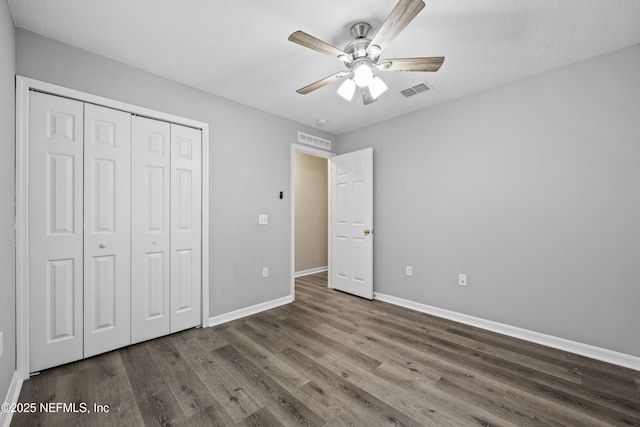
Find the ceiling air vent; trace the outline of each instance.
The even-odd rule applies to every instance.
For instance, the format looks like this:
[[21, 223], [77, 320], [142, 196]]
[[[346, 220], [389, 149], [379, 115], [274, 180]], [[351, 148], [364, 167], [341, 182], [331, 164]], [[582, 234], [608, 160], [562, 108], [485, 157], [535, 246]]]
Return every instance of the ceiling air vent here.
[[414, 95], [428, 91], [433, 89], [432, 87], [425, 82], [422, 82], [418, 84], [409, 88], [402, 90], [401, 92], [405, 97], [409, 97]]

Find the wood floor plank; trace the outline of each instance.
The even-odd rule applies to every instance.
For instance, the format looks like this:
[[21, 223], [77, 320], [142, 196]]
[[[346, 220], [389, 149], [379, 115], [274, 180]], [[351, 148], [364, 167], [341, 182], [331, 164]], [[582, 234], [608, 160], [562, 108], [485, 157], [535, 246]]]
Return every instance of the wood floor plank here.
[[290, 347], [286, 341], [288, 337], [280, 335], [286, 335], [278, 328], [273, 328], [270, 323], [259, 320], [257, 317], [253, 316], [253, 317], [246, 319], [233, 326], [235, 328], [248, 336], [269, 351], [274, 353]]
[[324, 389], [313, 381], [310, 381], [297, 390], [296, 395], [304, 404], [325, 420], [327, 426], [357, 426], [361, 424], [361, 419], [352, 408], [346, 405], [337, 405], [334, 400], [333, 395], [328, 388]]
[[[459, 400], [466, 401], [478, 407], [485, 408], [496, 416], [522, 426], [546, 425], [551, 426], [580, 426], [584, 425], [603, 426], [608, 424], [583, 413], [570, 410], [563, 406], [553, 402], [549, 402], [545, 405], [539, 404], [544, 401], [534, 395], [527, 393], [494, 380], [488, 376], [465, 374], [444, 376], [435, 387], [450, 394]], [[519, 403], [513, 406], [514, 401]]]
[[[40, 403], [55, 402], [59, 401], [56, 395], [57, 388], [56, 387], [57, 378], [60, 373], [60, 369], [52, 369], [41, 372], [40, 374], [33, 376], [28, 380], [24, 382], [22, 389], [20, 393], [19, 402], [24, 403], [36, 403], [39, 407]], [[46, 413], [38, 410], [31, 412], [18, 412], [13, 414], [12, 425], [31, 426], [43, 425], [52, 418]]]
[[82, 393], [83, 398], [86, 399], [90, 411], [94, 412], [95, 405], [108, 405], [108, 411], [105, 406], [104, 411], [83, 416], [83, 422], [88, 423], [95, 417], [99, 417], [102, 425], [115, 427], [120, 426], [138, 426], [142, 424], [142, 417], [135, 401], [134, 393], [128, 380], [121, 357], [119, 352], [111, 352], [95, 359], [95, 366], [88, 366], [82, 370], [82, 381], [86, 386]]
[[181, 353], [190, 355], [188, 361], [215, 401], [221, 405], [221, 409], [216, 417], [223, 419], [229, 418], [232, 423], [240, 422], [248, 416], [264, 407], [263, 403], [257, 398], [246, 390], [244, 383], [228, 371], [225, 367], [220, 365], [216, 359], [214, 352], [221, 347], [209, 346], [202, 339], [194, 342], [175, 342], [176, 347]]
[[[584, 388], [572, 384], [541, 371], [529, 368], [531, 367], [470, 350], [451, 341], [447, 341], [427, 335], [417, 337], [406, 331], [380, 324], [378, 329], [382, 335], [392, 342], [399, 343], [417, 351], [438, 355], [442, 358], [461, 366], [465, 366], [477, 373], [491, 374], [502, 381], [510, 383], [526, 392], [545, 396], [553, 402], [561, 402], [574, 407], [579, 407], [595, 416], [612, 422], [616, 420], [634, 425], [639, 422], [637, 415], [625, 413], [628, 405], [619, 405], [615, 408], [607, 407], [609, 402], [597, 398], [597, 392], [586, 395], [582, 392]], [[634, 403], [631, 410], [637, 413]]]
[[423, 425], [454, 426], [460, 424], [460, 418], [454, 418], [441, 411], [437, 411], [431, 408], [429, 404], [432, 400], [433, 395], [419, 392], [417, 387], [413, 386], [414, 393], [407, 394], [404, 388], [398, 385], [393, 381], [389, 381], [383, 377], [378, 375], [379, 372], [377, 368], [372, 371], [368, 371], [352, 364], [333, 354], [329, 353], [317, 361], [323, 366], [346, 379], [353, 384], [411, 417]]
[[63, 411], [14, 414], [11, 426], [137, 426], [144, 425], [209, 426], [276, 426], [311, 425], [366, 427], [383, 425], [436, 426], [640, 426], [640, 372], [612, 365], [378, 301], [369, 301], [327, 288], [327, 272], [296, 279], [296, 302], [212, 328], [196, 328], [45, 371], [24, 383], [19, 402], [108, 404], [111, 411], [103, 415]]
[[380, 361], [363, 353], [357, 349], [352, 347], [346, 346], [337, 341], [310, 328], [298, 322], [287, 319], [281, 323], [284, 325], [295, 334], [297, 338], [304, 337], [310, 339], [331, 351], [335, 351], [340, 353], [346, 358], [358, 363], [373, 367], [380, 365]]
[[178, 403], [166, 384], [163, 374], [154, 363], [149, 363], [152, 358], [145, 344], [141, 343], [126, 348], [120, 351], [126, 373], [128, 378], [144, 424], [151, 425], [168, 425], [184, 416]]
[[383, 401], [356, 386], [339, 375], [335, 374], [321, 365], [294, 349], [288, 349], [279, 353], [283, 359], [299, 369], [309, 373], [312, 377], [315, 383], [329, 385], [332, 390], [339, 392], [340, 398], [345, 399], [351, 403], [355, 408], [359, 409], [358, 413], [362, 415], [362, 419], [363, 425], [373, 424], [374, 425], [382, 425], [383, 422], [404, 426], [417, 426], [421, 425], [420, 423]]
[[[372, 338], [373, 344], [368, 344], [373, 352], [375, 347], [392, 349], [389, 353], [401, 358], [405, 366], [397, 366], [393, 371], [396, 376], [400, 375], [408, 379], [409, 383], [408, 387], [413, 390], [412, 396], [420, 395], [425, 404], [430, 403], [432, 408], [438, 408], [438, 413], [446, 407], [449, 414], [455, 414], [457, 409], [461, 407], [462, 400], [436, 392], [436, 386], [443, 375], [462, 375], [468, 377], [473, 376], [470, 371], [460, 369], [455, 365], [450, 363], [445, 359], [438, 358], [411, 348], [402, 348], [402, 345], [396, 342], [385, 341], [381, 338]], [[493, 412], [487, 412], [480, 406], [471, 409], [473, 402], [466, 406], [463, 414], [473, 414], [473, 420], [465, 416], [460, 417], [456, 416], [454, 425], [465, 425], [475, 421], [481, 420], [488, 425], [499, 425], [510, 424], [509, 418], [500, 418]], [[379, 377], [384, 378], [387, 382], [394, 383], [398, 381], [397, 377], [384, 377], [381, 373], [382, 366], [375, 370]], [[371, 335], [375, 336], [375, 331], [366, 331]], [[410, 381], [413, 379], [422, 379], [422, 381]], [[441, 418], [438, 423], [446, 423]]]
[[226, 415], [224, 411], [220, 411], [220, 408], [216, 408], [211, 406], [201, 410], [177, 423], [174, 425], [189, 427], [199, 427], [203, 426], [216, 427], [223, 427], [235, 425]]
[[283, 423], [275, 417], [267, 408], [263, 408], [245, 418], [242, 422], [238, 423], [238, 426], [253, 427], [267, 427], [280, 425]]
[[259, 368], [281, 385], [289, 390], [296, 390], [301, 387], [309, 381], [302, 373], [293, 369], [271, 353], [234, 328], [229, 328], [224, 331], [224, 335], [228, 336], [228, 341], [233, 342], [233, 346]]
[[[274, 337], [274, 331], [273, 327], [269, 326], [269, 322], [260, 322], [257, 318], [254, 320], [248, 320], [249, 323], [238, 329], [252, 339], [266, 348], [273, 353], [277, 353], [280, 351], [290, 347], [298, 348], [305, 353], [309, 353], [319, 357], [329, 350], [320, 343], [313, 340], [305, 336], [298, 334], [293, 331], [289, 331], [286, 335], [277, 335], [279, 342], [278, 346], [270, 345], [270, 337]], [[275, 333], [280, 334], [279, 328]]]
[[246, 376], [256, 386], [262, 390], [264, 394], [270, 397], [270, 401], [274, 403], [270, 408], [273, 413], [280, 416], [288, 420], [292, 423], [310, 426], [321, 426], [325, 424], [325, 421], [303, 404], [291, 393], [282, 387], [275, 381], [267, 375], [263, 375], [263, 372], [231, 346], [225, 346], [214, 351], [219, 355], [230, 361], [234, 368], [236, 373]]
[[[368, 353], [375, 353], [382, 363], [374, 369], [378, 372], [385, 370], [378, 368], [392, 367], [395, 374], [404, 374], [404, 378], [410, 378], [412, 381], [417, 380], [421, 381], [430, 386], [434, 386], [441, 377], [443, 372], [434, 370], [429, 367], [422, 367], [418, 368], [411, 357], [407, 357], [399, 352], [397, 347], [393, 347], [391, 350], [378, 340], [372, 336], [368, 335], [366, 331], [361, 331], [357, 334], [345, 334], [341, 331], [336, 330], [328, 325], [321, 325], [317, 330], [346, 345], [357, 347]], [[388, 381], [403, 381], [396, 378], [384, 378]], [[365, 337], [361, 336], [364, 332]]]
[[[173, 337], [187, 343], [193, 340], [199, 340], [203, 345], [213, 349], [214, 348], [218, 348], [228, 344], [220, 333], [226, 329], [222, 327], [217, 328], [195, 328], [171, 335]], [[227, 324], [226, 326], [231, 326]]]
[[184, 417], [176, 421], [182, 424], [191, 419], [207, 420], [213, 425], [231, 419], [217, 400], [211, 394], [188, 360], [189, 354], [186, 358], [173, 344], [175, 340], [171, 336], [160, 339], [146, 343], [153, 360], [158, 368], [163, 374], [165, 382], [180, 406]]
[[435, 386], [445, 372], [450, 372], [445, 369], [433, 369], [434, 361], [430, 359], [423, 359], [421, 353], [403, 352], [397, 345], [387, 346], [385, 342], [373, 337], [374, 331], [358, 331], [362, 333], [369, 334], [368, 339], [364, 340], [355, 334], [348, 335], [336, 330], [331, 331], [331, 327], [323, 324], [320, 328], [333, 336], [340, 335], [345, 343], [365, 348], [371, 352], [376, 352], [384, 362], [373, 371], [380, 380], [390, 384], [394, 384], [404, 390], [413, 390], [407, 398], [406, 393], [399, 394], [406, 399], [420, 399], [425, 409], [431, 412], [435, 421], [433, 425], [465, 425], [477, 423], [488, 425], [509, 425], [510, 423], [494, 416], [486, 411], [455, 400], [437, 390]]
[[[294, 321], [299, 321], [308, 327], [313, 328], [316, 326], [323, 324], [327, 324], [350, 334], [358, 328], [354, 321], [341, 313], [339, 314], [333, 313], [321, 313], [310, 308], [302, 304], [297, 305], [293, 305], [288, 312], [287, 319]], [[311, 318], [318, 320], [315, 325], [307, 320]]]

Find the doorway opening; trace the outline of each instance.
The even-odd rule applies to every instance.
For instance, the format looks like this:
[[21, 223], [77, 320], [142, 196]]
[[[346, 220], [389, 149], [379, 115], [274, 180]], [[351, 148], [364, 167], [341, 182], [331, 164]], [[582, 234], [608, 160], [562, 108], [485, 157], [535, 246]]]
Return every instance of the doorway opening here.
[[291, 159], [291, 295], [295, 300], [295, 278], [329, 271], [331, 258], [330, 235], [330, 159], [335, 154], [296, 144], [292, 144]]

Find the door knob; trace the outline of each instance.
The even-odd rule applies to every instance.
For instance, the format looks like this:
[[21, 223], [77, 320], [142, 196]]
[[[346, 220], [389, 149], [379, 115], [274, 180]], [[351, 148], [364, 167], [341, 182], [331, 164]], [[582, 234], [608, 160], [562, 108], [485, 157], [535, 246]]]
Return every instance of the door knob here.
[[364, 234], [367, 235], [369, 235], [371, 233], [370, 228], [369, 230], [368, 228], [364, 230]]
[[107, 247], [107, 243], [105, 242], [101, 242], [99, 245], [100, 248], [103, 249]]

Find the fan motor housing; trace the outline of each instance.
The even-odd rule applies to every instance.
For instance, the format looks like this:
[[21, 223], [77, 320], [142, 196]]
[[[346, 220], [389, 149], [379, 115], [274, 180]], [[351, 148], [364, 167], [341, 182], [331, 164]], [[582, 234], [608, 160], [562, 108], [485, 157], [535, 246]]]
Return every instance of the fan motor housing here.
[[[367, 52], [366, 50], [371, 41], [367, 37], [372, 28], [371, 25], [365, 22], [360, 22], [353, 25], [350, 30], [351, 35], [356, 39], [345, 46], [344, 50], [347, 54], [351, 55], [354, 60], [367, 57]], [[345, 64], [349, 68], [350, 68], [350, 64]]]
[[367, 38], [368, 35], [372, 28], [371, 25], [365, 22], [361, 22], [354, 24], [350, 29], [350, 33], [354, 39]]

